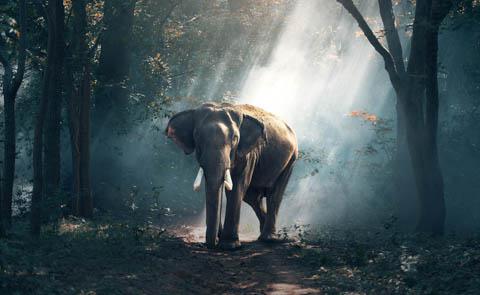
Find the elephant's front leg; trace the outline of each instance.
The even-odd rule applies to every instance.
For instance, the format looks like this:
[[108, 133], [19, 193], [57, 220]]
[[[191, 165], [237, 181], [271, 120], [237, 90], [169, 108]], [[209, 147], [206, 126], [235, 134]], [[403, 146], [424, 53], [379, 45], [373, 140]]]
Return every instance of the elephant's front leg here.
[[238, 233], [239, 229], [240, 216], [241, 204], [243, 199], [252, 179], [254, 163], [255, 163], [254, 158], [248, 157], [243, 165], [237, 165], [235, 169], [233, 169], [232, 174], [233, 189], [227, 193], [227, 200], [225, 220], [221, 238], [220, 240], [219, 247], [223, 249], [232, 250], [240, 247], [241, 246]]
[[227, 192], [227, 199], [225, 219], [224, 227], [220, 238], [219, 247], [226, 250], [232, 250], [240, 247], [241, 245], [238, 234], [240, 218], [241, 203], [243, 198], [244, 193], [244, 189], [239, 185], [234, 185], [232, 191]]

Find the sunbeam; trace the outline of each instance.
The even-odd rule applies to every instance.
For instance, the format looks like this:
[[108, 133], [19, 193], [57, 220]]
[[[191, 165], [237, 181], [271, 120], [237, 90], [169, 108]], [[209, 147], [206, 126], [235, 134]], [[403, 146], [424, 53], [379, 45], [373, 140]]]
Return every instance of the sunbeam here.
[[[388, 97], [389, 85], [383, 76], [372, 74], [383, 70], [381, 61], [361, 34], [352, 33], [358, 30], [355, 23], [332, 1], [306, 1], [298, 2], [286, 21], [284, 27], [271, 55], [266, 64], [254, 64], [246, 77], [240, 96], [240, 101], [261, 107], [285, 119], [296, 131], [301, 150], [316, 155], [322, 155], [319, 165], [311, 165], [301, 160], [293, 176], [281, 214], [282, 222], [287, 225], [295, 222], [304, 223], [332, 223], [345, 222], [343, 217], [353, 212], [346, 212], [347, 208], [354, 208], [346, 203], [362, 203], [365, 196], [358, 194], [353, 201], [351, 196], [344, 195], [346, 190], [362, 192], [366, 185], [358, 180], [362, 171], [354, 168], [359, 166], [362, 159], [356, 156], [355, 151], [360, 149], [372, 139], [373, 132], [347, 115], [354, 110], [361, 109], [383, 116], [391, 117], [393, 109], [383, 109], [384, 103], [391, 102]], [[340, 169], [343, 162], [352, 162], [346, 183], [331, 177], [332, 169]], [[363, 5], [362, 10], [368, 15], [378, 8], [373, 1]], [[313, 176], [303, 177], [311, 173], [308, 169], [316, 171]]]

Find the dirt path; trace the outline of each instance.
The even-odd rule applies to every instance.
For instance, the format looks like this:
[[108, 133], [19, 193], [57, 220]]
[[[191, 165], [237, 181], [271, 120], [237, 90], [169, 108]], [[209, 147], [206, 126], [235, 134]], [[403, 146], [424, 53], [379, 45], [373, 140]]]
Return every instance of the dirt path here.
[[166, 291], [179, 294], [185, 292], [199, 294], [316, 294], [320, 291], [314, 287], [309, 275], [309, 270], [296, 262], [291, 245], [287, 244], [266, 245], [255, 241], [244, 241], [241, 249], [233, 252], [214, 251], [206, 249], [199, 239], [198, 231], [192, 228], [174, 229], [174, 234], [181, 239], [166, 241], [172, 248], [181, 250], [173, 253], [169, 260], [168, 271], [163, 272], [166, 277], [162, 289]]
[[302, 244], [290, 243], [267, 245], [255, 241], [255, 236], [241, 235], [243, 248], [235, 252], [212, 251], [204, 247], [202, 234], [205, 229], [182, 226], [170, 226], [165, 230], [158, 226], [145, 226], [113, 220], [90, 223], [75, 219], [62, 221], [57, 228], [43, 234], [40, 240], [30, 240], [28, 232], [10, 235], [8, 239], [0, 240], [0, 294], [86, 294], [90, 295], [111, 294], [451, 294], [477, 294], [480, 287], [478, 276], [480, 272], [480, 242], [479, 238], [457, 239], [434, 239], [423, 237], [381, 237], [375, 233], [361, 232], [355, 233], [323, 230], [315, 240], [309, 240]]

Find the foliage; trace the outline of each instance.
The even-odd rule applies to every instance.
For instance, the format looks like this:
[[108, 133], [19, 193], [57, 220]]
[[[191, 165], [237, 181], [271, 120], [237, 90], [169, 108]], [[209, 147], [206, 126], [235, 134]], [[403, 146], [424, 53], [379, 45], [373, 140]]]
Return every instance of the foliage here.
[[413, 236], [396, 234], [393, 232], [345, 231], [323, 228], [310, 232], [304, 242], [297, 249], [291, 251], [302, 259], [303, 263], [309, 264], [318, 271], [314, 277], [325, 284], [325, 290], [342, 290], [343, 288], [370, 293], [411, 294], [423, 293], [434, 294], [459, 294], [474, 293], [479, 281], [474, 277], [478, 267], [479, 253], [472, 249], [472, 245], [478, 244], [478, 237], [466, 237], [450, 236], [444, 239], [434, 239], [430, 237], [419, 235]]
[[[133, 226], [127, 223], [112, 220], [108, 217], [94, 222], [87, 222], [81, 219], [61, 219], [58, 224], [52, 223], [45, 228], [40, 240], [31, 240], [23, 229], [24, 223], [19, 223], [16, 235], [7, 240], [0, 241], [1, 260], [0, 265], [0, 289], [2, 294], [20, 293], [55, 294], [87, 293], [92, 289], [98, 292], [116, 292], [124, 280], [126, 273], [136, 271], [145, 267], [146, 260], [151, 255], [162, 255], [158, 246], [163, 240], [162, 235], [164, 231], [160, 228], [155, 228], [148, 226]], [[100, 284], [95, 283], [98, 273], [94, 270], [109, 269], [115, 272], [103, 274], [111, 279], [102, 280]], [[85, 282], [79, 285], [75, 282]]]

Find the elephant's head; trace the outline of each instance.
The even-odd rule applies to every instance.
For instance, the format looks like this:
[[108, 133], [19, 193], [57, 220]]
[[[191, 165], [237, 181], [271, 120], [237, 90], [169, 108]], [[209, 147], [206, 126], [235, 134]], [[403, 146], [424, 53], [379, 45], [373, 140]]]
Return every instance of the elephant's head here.
[[166, 135], [170, 138], [187, 154], [195, 152], [200, 168], [194, 183], [194, 190], [199, 190], [203, 175], [205, 176], [206, 204], [206, 242], [208, 247], [215, 247], [218, 235], [221, 209], [220, 203], [223, 189], [231, 190], [236, 184], [232, 182], [231, 171], [235, 165], [237, 159], [242, 159], [265, 140], [266, 136], [263, 123], [256, 119], [237, 110], [232, 105], [224, 105], [206, 104], [198, 108], [181, 112], [171, 118], [166, 129]]

